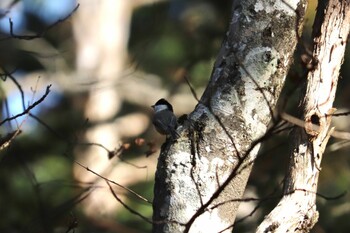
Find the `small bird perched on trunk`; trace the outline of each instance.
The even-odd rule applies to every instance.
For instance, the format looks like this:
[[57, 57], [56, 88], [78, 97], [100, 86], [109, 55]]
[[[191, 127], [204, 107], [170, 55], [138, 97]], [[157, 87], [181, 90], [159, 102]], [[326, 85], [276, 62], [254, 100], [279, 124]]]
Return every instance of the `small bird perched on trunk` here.
[[175, 139], [179, 136], [177, 132], [176, 133], [177, 123], [177, 119], [173, 112], [173, 108], [171, 104], [163, 98], [159, 100], [155, 103], [156, 104], [151, 106], [154, 110], [154, 114], [153, 119], [152, 121], [157, 131], [161, 134], [169, 136], [173, 139]]

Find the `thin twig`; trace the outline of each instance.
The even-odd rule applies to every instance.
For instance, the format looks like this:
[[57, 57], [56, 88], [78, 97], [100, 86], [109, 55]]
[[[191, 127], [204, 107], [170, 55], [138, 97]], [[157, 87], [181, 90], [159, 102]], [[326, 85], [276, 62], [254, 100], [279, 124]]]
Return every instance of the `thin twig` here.
[[109, 187], [110, 190], [112, 194], [119, 203], [126, 209], [131, 213], [139, 217], [145, 221], [149, 223], [153, 224], [153, 221], [142, 215], [138, 212], [134, 210], [122, 201], [116, 194], [110, 184], [110, 181], [106, 179], [105, 180], [106, 182]]
[[152, 204], [152, 202], [148, 200], [134, 191], [118, 183], [103, 176], [92, 170], [88, 167], [83, 165], [77, 161], [74, 161], [76, 164], [90, 172], [104, 180], [108, 182], [112, 183], [117, 186], [131, 193], [140, 199], [148, 203]]
[[184, 75], [184, 78], [189, 87], [191, 92], [193, 96], [197, 101], [198, 102], [200, 101], [194, 89], [187, 76], [188, 75]]
[[34, 108], [39, 104], [44, 101], [45, 97], [46, 98], [50, 92], [51, 84], [46, 87], [46, 89], [45, 94], [38, 100], [26, 108], [23, 112], [11, 117], [9, 117], [0, 122], [0, 125], [2, 125], [6, 122], [11, 121], [17, 118], [27, 114]]
[[[10, 30], [10, 38], [12, 38], [24, 40], [32, 40], [34, 39], [43, 37], [44, 34], [51, 29], [57, 25], [65, 21], [69, 18], [76, 12], [80, 5], [81, 4], [77, 4], [77, 6], [65, 17], [56, 21], [56, 22], [47, 27], [46, 29], [39, 33], [31, 35], [18, 35], [13, 32], [13, 22], [11, 18], [9, 18]], [[4, 38], [7, 39], [9, 38]]]

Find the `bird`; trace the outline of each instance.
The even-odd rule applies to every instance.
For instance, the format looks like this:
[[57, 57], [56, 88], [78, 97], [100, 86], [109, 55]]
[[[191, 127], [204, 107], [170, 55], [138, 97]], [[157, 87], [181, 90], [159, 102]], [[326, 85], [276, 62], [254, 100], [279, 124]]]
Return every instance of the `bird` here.
[[150, 107], [152, 107], [154, 111], [154, 115], [152, 121], [152, 122], [155, 127], [155, 128], [160, 134], [169, 136], [173, 139], [175, 139], [179, 136], [177, 132], [176, 133], [177, 123], [177, 119], [175, 115], [174, 114], [172, 105], [166, 100], [164, 98], [160, 98], [155, 104]]

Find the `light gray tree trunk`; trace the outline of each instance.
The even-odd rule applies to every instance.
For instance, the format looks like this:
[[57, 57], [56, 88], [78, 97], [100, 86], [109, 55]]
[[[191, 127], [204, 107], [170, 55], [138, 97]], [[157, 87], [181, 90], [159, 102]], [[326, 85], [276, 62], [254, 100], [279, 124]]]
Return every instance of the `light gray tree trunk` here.
[[305, 128], [297, 128], [294, 133], [289, 169], [285, 181], [284, 196], [273, 211], [264, 220], [259, 227], [257, 232], [309, 232], [318, 219], [318, 213], [316, 209], [316, 197], [318, 178], [321, 168], [321, 164], [322, 156], [329, 138], [334, 129], [330, 129], [330, 125], [332, 113], [336, 110], [332, 107], [336, 91], [340, 67], [342, 63], [350, 27], [350, 0], [334, 0], [324, 1], [319, 1], [318, 10], [314, 26], [314, 47], [313, 56], [315, 60], [313, 70], [309, 73], [306, 91], [302, 106], [304, 109], [304, 114]]
[[274, 109], [284, 83], [287, 72], [290, 65], [301, 27], [306, 7], [306, 0], [269, 1], [261, 0], [245, 0], [243, 1], [233, 1], [232, 12], [232, 18], [226, 35], [212, 72], [211, 78], [206, 90], [195, 109], [188, 118], [179, 128], [180, 138], [174, 142], [168, 142], [164, 145], [159, 158], [155, 186], [154, 199], [153, 232], [231, 232], [239, 204], [239, 200], [242, 196], [255, 158], [259, 148], [260, 139], [268, 132], [268, 125], [272, 118]]

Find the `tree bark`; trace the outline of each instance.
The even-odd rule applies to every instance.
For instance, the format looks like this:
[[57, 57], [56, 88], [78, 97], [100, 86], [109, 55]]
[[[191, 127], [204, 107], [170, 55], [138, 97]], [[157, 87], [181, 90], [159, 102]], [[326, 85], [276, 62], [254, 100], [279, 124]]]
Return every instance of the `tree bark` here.
[[259, 143], [268, 130], [268, 125], [273, 116], [272, 112], [280, 95], [298, 38], [298, 32], [301, 28], [306, 6], [306, 0], [273, 1], [255, 0], [233, 1], [232, 18], [216, 62], [207, 88], [195, 109], [178, 129], [181, 136], [177, 141], [172, 142], [168, 141], [164, 145], [159, 158], [155, 186], [153, 207], [154, 211], [153, 220], [153, 232], [231, 232], [236, 213], [242, 196], [255, 158], [259, 148]]
[[335, 110], [332, 106], [334, 100], [340, 67], [342, 63], [350, 27], [350, 0], [331, 0], [329, 1], [319, 1], [318, 11], [316, 17], [314, 25], [314, 48], [313, 52], [314, 64], [313, 70], [308, 75], [306, 93], [303, 102], [305, 127], [295, 129], [289, 169], [285, 181], [284, 196], [276, 207], [265, 219], [258, 228], [257, 232], [309, 232], [318, 219], [318, 213], [316, 209], [316, 197], [318, 178], [321, 168], [321, 164], [322, 156], [329, 138], [334, 129], [330, 129], [331, 115]]

